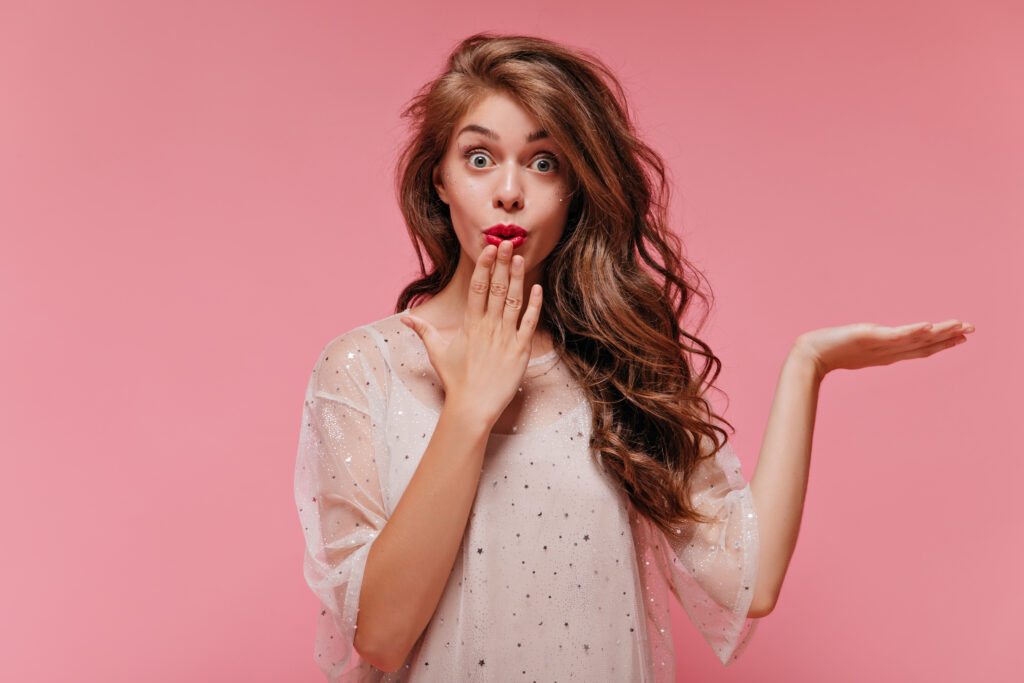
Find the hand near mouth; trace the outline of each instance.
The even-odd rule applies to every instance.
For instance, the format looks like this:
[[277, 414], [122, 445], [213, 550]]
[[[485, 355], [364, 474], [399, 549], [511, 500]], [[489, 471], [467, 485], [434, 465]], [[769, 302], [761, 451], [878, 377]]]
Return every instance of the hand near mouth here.
[[531, 355], [533, 336], [539, 320], [543, 292], [539, 284], [533, 286], [527, 307], [519, 321], [522, 304], [525, 264], [522, 256], [513, 256], [511, 240], [503, 240], [501, 246], [485, 246], [471, 278], [464, 323], [450, 342], [446, 342], [433, 325], [411, 314], [402, 317], [401, 321], [414, 330], [424, 343], [430, 361], [445, 387], [445, 409], [452, 408], [487, 423], [491, 429], [513, 398], [523, 378]]

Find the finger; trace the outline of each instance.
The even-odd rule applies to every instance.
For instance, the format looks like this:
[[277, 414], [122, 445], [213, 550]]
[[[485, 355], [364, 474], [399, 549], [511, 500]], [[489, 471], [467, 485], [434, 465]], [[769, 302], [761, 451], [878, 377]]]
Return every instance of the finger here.
[[952, 319], [933, 324], [930, 330], [931, 333], [937, 335], [943, 335], [950, 332], [959, 330], [962, 322], [957, 319]]
[[933, 324], [929, 322], [921, 322], [912, 324], [898, 326], [870, 325], [871, 331], [879, 338], [886, 341], [891, 341], [912, 338], [916, 339], [922, 337], [932, 328]]
[[969, 333], [974, 331], [974, 326], [968, 322], [957, 320], [953, 320], [948, 323], [947, 327], [948, 331], [959, 333]]
[[526, 341], [531, 338], [538, 324], [542, 302], [542, 298], [543, 294], [541, 285], [535, 284], [531, 289], [529, 301], [526, 310], [523, 315], [518, 332], [518, 338], [522, 341]]
[[930, 343], [937, 343], [947, 340], [951, 334], [969, 333], [974, 331], [973, 325], [953, 319], [937, 323], [926, 322], [890, 328], [887, 337], [891, 339], [907, 339], [914, 341], [926, 340]]
[[486, 245], [478, 259], [471, 277], [470, 290], [468, 296], [466, 315], [466, 322], [474, 322], [482, 318], [485, 312], [490, 280], [490, 273], [498, 249], [492, 245]]
[[914, 340], [926, 346], [941, 343], [959, 335], [972, 333], [975, 329], [972, 325], [956, 320], [951, 320], [934, 324], [928, 329], [913, 335]]
[[509, 284], [509, 268], [512, 252], [511, 240], [503, 240], [498, 249], [497, 260], [490, 281], [486, 315], [495, 322], [499, 321], [504, 308], [505, 300]]
[[400, 317], [400, 322], [411, 328], [423, 342], [428, 351], [428, 355], [440, 350], [444, 343], [441, 335], [434, 326], [422, 319], [410, 314]]
[[516, 328], [523, 303], [522, 299], [523, 293], [524, 260], [522, 256], [515, 255], [512, 259], [510, 267], [510, 278], [509, 289], [505, 299], [503, 317], [503, 327], [514, 332]]
[[930, 356], [942, 350], [953, 347], [966, 341], [966, 337], [962, 335], [958, 335], [947, 339], [944, 339], [938, 342], [897, 354], [893, 357], [893, 361], [897, 361], [906, 359]]

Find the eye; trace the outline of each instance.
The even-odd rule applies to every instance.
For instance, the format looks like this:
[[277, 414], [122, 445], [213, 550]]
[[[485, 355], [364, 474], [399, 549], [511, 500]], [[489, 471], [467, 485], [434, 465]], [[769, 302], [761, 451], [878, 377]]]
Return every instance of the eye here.
[[558, 169], [558, 162], [556, 157], [552, 154], [550, 155], [541, 157], [535, 160], [536, 170], [540, 171], [543, 173], [551, 173]]
[[489, 157], [484, 153], [477, 149], [475, 150], [470, 150], [463, 155], [468, 159], [471, 166], [479, 169], [486, 168]]

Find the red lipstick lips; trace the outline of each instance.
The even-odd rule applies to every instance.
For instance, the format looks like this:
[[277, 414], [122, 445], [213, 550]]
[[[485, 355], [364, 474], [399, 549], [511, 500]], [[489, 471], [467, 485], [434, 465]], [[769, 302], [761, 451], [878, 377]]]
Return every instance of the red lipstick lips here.
[[498, 224], [484, 231], [488, 244], [499, 245], [507, 239], [511, 241], [513, 249], [523, 244], [527, 236], [527, 231], [516, 225], [510, 225]]

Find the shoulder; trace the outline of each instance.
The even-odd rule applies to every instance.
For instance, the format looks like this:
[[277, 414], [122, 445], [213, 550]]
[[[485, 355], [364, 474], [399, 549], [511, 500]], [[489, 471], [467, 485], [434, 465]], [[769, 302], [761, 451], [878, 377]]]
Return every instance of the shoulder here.
[[406, 328], [398, 321], [398, 313], [350, 329], [334, 337], [322, 347], [312, 371], [312, 387], [322, 389], [344, 377], [350, 380], [358, 380], [362, 383], [375, 378], [379, 380], [390, 363], [388, 345], [392, 334]]
[[399, 321], [399, 314], [394, 314], [352, 328], [338, 335], [326, 343], [323, 347], [318, 358], [318, 364], [332, 361], [351, 360], [355, 357], [349, 354], [379, 353], [387, 350], [380, 347], [384, 344], [388, 344], [388, 335], [406, 328]]

